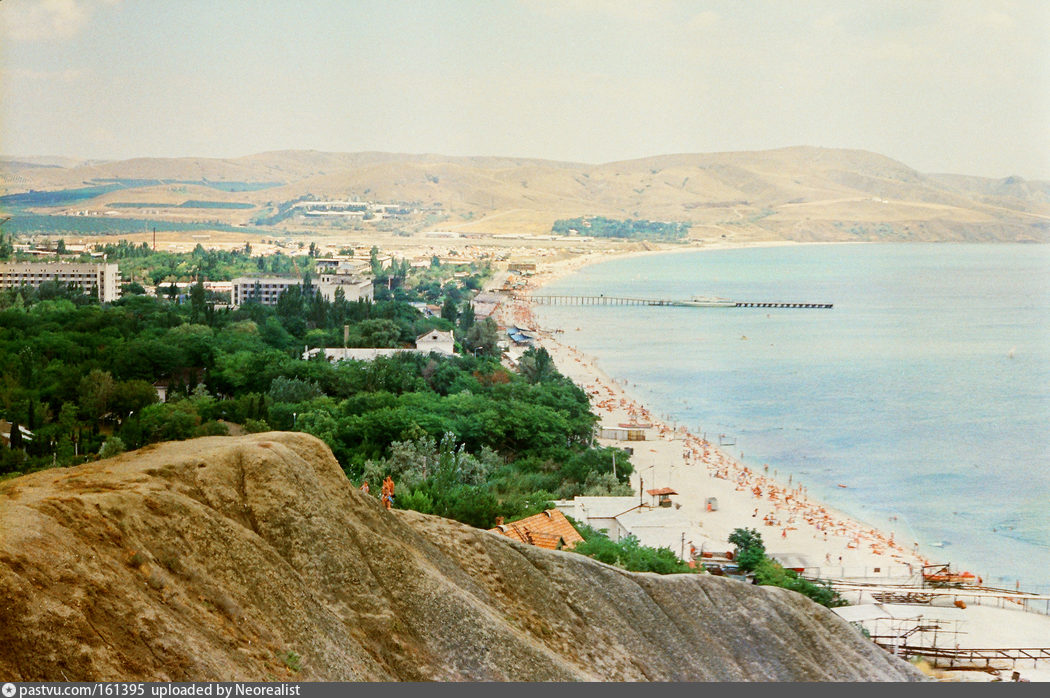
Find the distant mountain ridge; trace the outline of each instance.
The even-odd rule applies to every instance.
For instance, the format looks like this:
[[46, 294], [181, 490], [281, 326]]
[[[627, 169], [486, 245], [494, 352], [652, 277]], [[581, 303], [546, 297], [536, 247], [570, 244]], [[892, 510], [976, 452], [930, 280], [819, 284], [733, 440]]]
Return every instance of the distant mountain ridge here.
[[[665, 155], [596, 165], [525, 158], [454, 156], [368, 152], [273, 151], [229, 159], [193, 158], [145, 158], [64, 166], [49, 162], [36, 165], [26, 159], [0, 160], [0, 194], [71, 188], [106, 179], [259, 182], [280, 182], [277, 186], [251, 192], [230, 193], [226, 199], [264, 206], [309, 195], [322, 199], [363, 198], [379, 201], [402, 201], [441, 206], [449, 218], [441, 227], [480, 233], [520, 232], [547, 233], [556, 219], [590, 215], [690, 222], [696, 238], [823, 240], [1003, 240], [1050, 241], [1050, 182], [922, 173], [890, 158], [866, 151], [798, 146], [764, 151]], [[121, 192], [134, 200], [156, 201], [157, 187], [131, 187]]]

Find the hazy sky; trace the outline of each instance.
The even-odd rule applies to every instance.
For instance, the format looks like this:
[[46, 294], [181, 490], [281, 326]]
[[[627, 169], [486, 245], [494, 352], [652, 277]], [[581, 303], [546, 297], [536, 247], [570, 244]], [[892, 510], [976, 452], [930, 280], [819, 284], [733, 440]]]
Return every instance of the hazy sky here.
[[335, 0], [3, 0], [0, 5], [0, 149], [5, 155], [59, 155], [110, 159], [143, 156], [237, 156], [274, 149], [300, 149], [523, 156], [596, 163], [668, 153], [763, 149], [801, 144], [868, 149], [896, 158], [922, 171], [1050, 179], [1050, 1], [1044, 0], [723, 0], [565, 0], [381, 1]]

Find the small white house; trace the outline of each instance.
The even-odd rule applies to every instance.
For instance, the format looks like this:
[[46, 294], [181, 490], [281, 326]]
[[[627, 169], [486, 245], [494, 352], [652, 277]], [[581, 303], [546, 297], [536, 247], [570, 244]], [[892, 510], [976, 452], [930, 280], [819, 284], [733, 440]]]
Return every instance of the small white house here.
[[414, 349], [405, 347], [393, 348], [324, 348], [306, 349], [302, 355], [302, 360], [307, 360], [318, 354], [323, 352], [327, 360], [331, 362], [345, 360], [360, 360], [369, 361], [381, 356], [392, 356], [400, 352], [426, 354], [433, 352], [450, 356], [454, 354], [454, 341], [452, 332], [442, 332], [435, 329], [417, 337]]
[[418, 352], [426, 354], [432, 352], [448, 355], [454, 355], [454, 339], [452, 331], [444, 332], [437, 330], [431, 330], [416, 338], [415, 344]]
[[577, 496], [572, 500], [555, 500], [555, 508], [579, 523], [604, 532], [616, 543], [629, 535], [636, 537], [641, 544], [652, 547], [667, 547], [684, 560], [691, 544], [695, 541], [698, 545], [706, 540], [695, 524], [688, 520], [677, 510], [651, 506], [637, 496], [621, 497], [599, 496]]

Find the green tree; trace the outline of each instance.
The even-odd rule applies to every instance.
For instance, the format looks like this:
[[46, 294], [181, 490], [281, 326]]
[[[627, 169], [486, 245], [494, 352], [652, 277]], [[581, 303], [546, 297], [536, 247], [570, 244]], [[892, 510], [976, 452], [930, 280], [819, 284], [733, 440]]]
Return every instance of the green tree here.
[[737, 528], [729, 535], [728, 542], [736, 546], [734, 558], [739, 569], [745, 572], [753, 571], [765, 558], [765, 547], [760, 533], [756, 529]]
[[145, 407], [136, 421], [143, 443], [152, 443], [161, 441], [184, 440], [194, 436], [196, 427], [200, 426], [202, 420], [192, 403], [188, 400], [183, 399], [173, 403], [159, 403]]
[[552, 358], [545, 348], [536, 349], [531, 347], [523, 353], [519, 363], [519, 372], [531, 383], [539, 383], [549, 380], [558, 374]]
[[454, 324], [458, 318], [459, 314], [456, 302], [450, 297], [447, 297], [444, 302], [441, 309], [441, 317]]
[[19, 425], [17, 421], [12, 421], [9, 436], [9, 445], [12, 450], [23, 449], [23, 437]]
[[479, 355], [499, 358], [501, 354], [498, 329], [495, 322], [492, 318], [486, 318], [476, 323], [469, 329], [463, 342], [464, 347], [472, 353], [476, 350]]
[[373, 277], [379, 278], [378, 277], [382, 276], [383, 269], [378, 259], [379, 249], [377, 246], [373, 246], [370, 251], [370, 266]]
[[458, 325], [459, 325], [457, 334], [461, 337], [465, 337], [476, 321], [476, 316], [472, 306], [469, 302], [466, 303], [462, 312], [459, 317]]
[[125, 419], [134, 412], [138, 412], [147, 406], [159, 402], [157, 390], [149, 382], [142, 380], [118, 381], [113, 388], [109, 405], [113, 413], [121, 419]]
[[311, 400], [323, 394], [317, 383], [297, 378], [289, 378], [282, 376], [276, 376], [270, 384], [269, 395], [275, 402], [298, 403]]
[[198, 280], [190, 289], [191, 318], [191, 322], [196, 323], [200, 321], [204, 314], [206, 302], [206, 292], [202, 280]]
[[115, 382], [110, 372], [97, 369], [93, 369], [79, 382], [80, 404], [85, 416], [89, 419], [97, 421], [109, 412], [109, 406], [115, 390]]
[[70, 402], [65, 402], [61, 406], [57, 421], [59, 429], [59, 434], [64, 437], [71, 438], [77, 426], [77, 415], [78, 411], [76, 405]]

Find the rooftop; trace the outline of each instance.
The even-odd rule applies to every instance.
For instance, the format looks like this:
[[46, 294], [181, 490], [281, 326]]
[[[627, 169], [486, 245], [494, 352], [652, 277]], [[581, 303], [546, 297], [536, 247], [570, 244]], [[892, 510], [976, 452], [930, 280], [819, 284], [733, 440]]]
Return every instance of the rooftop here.
[[510, 523], [499, 525], [489, 530], [528, 544], [548, 549], [571, 549], [575, 544], [584, 540], [562, 513], [554, 509]]

